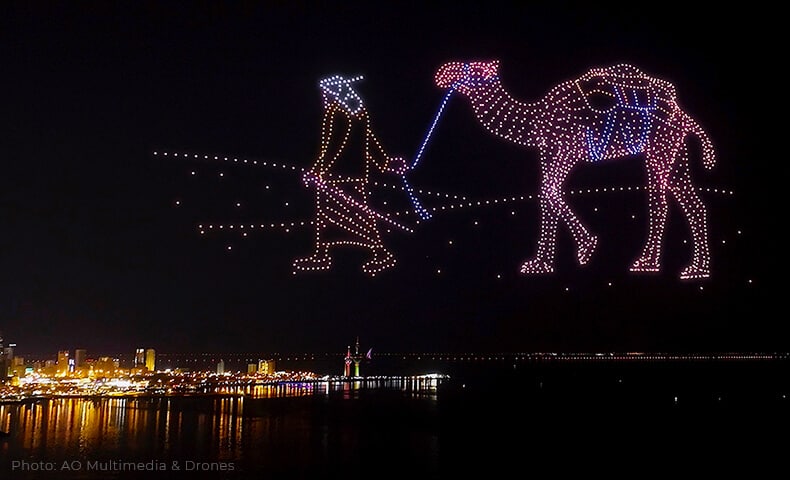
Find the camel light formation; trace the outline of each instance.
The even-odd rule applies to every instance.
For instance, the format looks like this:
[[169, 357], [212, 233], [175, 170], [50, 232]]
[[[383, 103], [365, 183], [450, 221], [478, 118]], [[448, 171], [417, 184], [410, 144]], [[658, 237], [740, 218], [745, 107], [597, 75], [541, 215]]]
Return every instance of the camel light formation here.
[[553, 272], [558, 226], [562, 223], [568, 228], [575, 242], [577, 259], [580, 265], [588, 264], [599, 241], [577, 217], [563, 197], [563, 185], [570, 172], [580, 162], [601, 162], [639, 154], [644, 158], [647, 175], [648, 209], [648, 234], [640, 255], [629, 268], [634, 272], [660, 272], [662, 240], [667, 219], [669, 195], [677, 201], [689, 224], [693, 243], [691, 263], [679, 274], [682, 279], [707, 278], [710, 274], [710, 253], [708, 243], [706, 209], [691, 180], [686, 140], [687, 135], [695, 135], [701, 143], [703, 165], [710, 170], [715, 163], [713, 144], [699, 124], [678, 105], [674, 86], [669, 82], [648, 76], [634, 66], [623, 64], [605, 68], [592, 69], [580, 77], [555, 86], [542, 98], [532, 103], [514, 99], [502, 86], [498, 75], [499, 61], [485, 62], [453, 62], [442, 65], [435, 74], [435, 83], [441, 88], [451, 88], [469, 99], [476, 116], [485, 129], [508, 141], [525, 147], [538, 149], [541, 167], [540, 206], [540, 233], [535, 255], [520, 266], [523, 274], [544, 274]]

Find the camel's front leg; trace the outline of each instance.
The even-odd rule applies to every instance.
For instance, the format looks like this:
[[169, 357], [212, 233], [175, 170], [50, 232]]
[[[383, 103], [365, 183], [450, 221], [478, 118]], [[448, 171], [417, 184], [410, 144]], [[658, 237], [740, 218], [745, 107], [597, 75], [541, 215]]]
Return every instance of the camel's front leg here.
[[667, 193], [669, 182], [670, 167], [662, 156], [654, 155], [648, 155], [647, 162], [648, 184], [648, 235], [639, 258], [635, 260], [630, 269], [633, 272], [658, 272], [660, 268], [662, 240], [668, 214]]
[[549, 273], [553, 272], [558, 224], [561, 219], [567, 224], [578, 246], [577, 257], [581, 265], [587, 263], [597, 243], [595, 236], [591, 235], [574, 214], [563, 198], [562, 187], [565, 180], [576, 162], [562, 156], [555, 160], [546, 158], [542, 162], [542, 182], [540, 192], [540, 210], [541, 214], [540, 233], [536, 254], [534, 258], [527, 261], [521, 266], [521, 272], [526, 274]]
[[576, 216], [565, 201], [561, 192], [557, 203], [557, 207], [560, 217], [567, 225], [577, 246], [577, 259], [580, 265], [584, 265], [588, 263], [597, 245], [597, 237], [589, 232], [587, 229]]

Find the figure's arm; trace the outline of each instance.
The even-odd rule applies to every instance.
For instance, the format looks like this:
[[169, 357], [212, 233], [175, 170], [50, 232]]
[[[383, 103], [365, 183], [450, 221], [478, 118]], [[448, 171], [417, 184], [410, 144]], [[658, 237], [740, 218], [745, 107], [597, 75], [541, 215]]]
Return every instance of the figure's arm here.
[[371, 129], [369, 119], [367, 121], [367, 134], [368, 142], [367, 151], [370, 158], [380, 171], [402, 175], [408, 168], [408, 166], [403, 158], [399, 157], [392, 157], [388, 156], [380, 142]]

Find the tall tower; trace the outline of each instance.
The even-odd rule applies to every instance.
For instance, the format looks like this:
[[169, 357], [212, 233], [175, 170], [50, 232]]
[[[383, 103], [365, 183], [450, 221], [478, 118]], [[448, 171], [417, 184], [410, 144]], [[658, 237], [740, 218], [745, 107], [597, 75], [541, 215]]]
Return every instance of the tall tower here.
[[360, 377], [360, 364], [364, 357], [359, 353], [359, 337], [357, 337], [356, 340], [354, 353], [352, 353], [349, 345], [347, 348], [347, 353], [344, 359], [344, 377], [352, 377], [351, 365], [354, 364], [353, 377]]
[[75, 364], [76, 369], [78, 369], [84, 366], [85, 366], [86, 359], [86, 355], [87, 353], [85, 349], [76, 349], [75, 352], [74, 356]]
[[2, 333], [0, 330], [0, 383], [4, 383], [7, 379], [8, 365], [5, 358], [3, 340]]
[[351, 375], [351, 365], [353, 361], [351, 354], [350, 346], [348, 346], [347, 349], [347, 353], [345, 358], [344, 359], [344, 376], [346, 377], [350, 377]]
[[154, 349], [147, 349], [145, 352], [145, 365], [147, 369], [151, 372], [155, 372], [156, 370], [155, 365], [156, 367], [156, 353]]
[[134, 363], [134, 367], [137, 368], [141, 368], [146, 365], [145, 364], [145, 349], [143, 348], [137, 348], [135, 352]]
[[362, 359], [362, 358], [359, 353], [359, 338], [357, 335], [356, 339], [355, 348], [355, 353], [353, 358], [354, 362], [354, 374], [355, 378], [360, 376], [360, 371], [359, 366]]
[[69, 350], [58, 351], [57, 360], [57, 375], [65, 375], [69, 373]]

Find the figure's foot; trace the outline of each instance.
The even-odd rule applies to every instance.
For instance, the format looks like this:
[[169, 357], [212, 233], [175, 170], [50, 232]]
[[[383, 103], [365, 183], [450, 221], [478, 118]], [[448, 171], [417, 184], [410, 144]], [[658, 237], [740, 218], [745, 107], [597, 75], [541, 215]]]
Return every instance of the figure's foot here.
[[693, 263], [684, 269], [680, 274], [680, 278], [684, 280], [695, 279], [702, 279], [710, 277], [710, 271], [709, 267], [705, 266], [700, 266]]
[[660, 271], [660, 263], [657, 259], [644, 256], [642, 256], [634, 262], [630, 268], [630, 272], [643, 273], [651, 273]]
[[393, 254], [389, 251], [382, 248], [382, 249], [375, 251], [372, 259], [365, 263], [362, 267], [363, 272], [371, 276], [374, 276], [382, 271], [389, 269], [395, 266], [396, 260]]
[[587, 240], [578, 247], [577, 254], [577, 258], [580, 265], [584, 265], [588, 263], [592, 256], [597, 246], [598, 241], [596, 235], [590, 235]]
[[522, 265], [520, 271], [523, 274], [547, 274], [553, 272], [553, 267], [550, 263], [537, 258], [536, 258], [525, 261]]
[[294, 260], [293, 265], [293, 273], [295, 274], [299, 272], [306, 271], [328, 270], [331, 266], [332, 260], [328, 253], [324, 252], [325, 253], [316, 253], [310, 256]]

